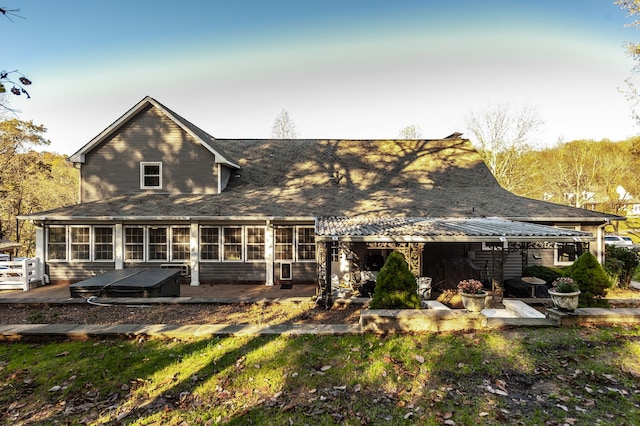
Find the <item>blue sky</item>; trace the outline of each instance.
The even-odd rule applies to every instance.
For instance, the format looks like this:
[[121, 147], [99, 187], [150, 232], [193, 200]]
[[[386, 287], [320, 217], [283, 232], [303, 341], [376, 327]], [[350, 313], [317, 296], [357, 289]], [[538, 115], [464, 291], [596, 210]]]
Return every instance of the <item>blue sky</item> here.
[[406, 125], [419, 125], [425, 138], [440, 138], [457, 131], [466, 132], [465, 117], [490, 105], [509, 103], [516, 108], [526, 104], [537, 109], [545, 124], [534, 141], [543, 147], [575, 139], [620, 140], [638, 133], [627, 102], [619, 92], [635, 63], [625, 55], [624, 42], [639, 39], [638, 30], [625, 28], [626, 14], [609, 0], [462, 0], [458, 1], [298, 0], [252, 1], [76, 0], [5, 0], [2, 7], [21, 10], [12, 22], [0, 15], [0, 28], [5, 36], [0, 69], [21, 71], [35, 83], [29, 88], [32, 99], [12, 97], [12, 107], [22, 110], [19, 117], [47, 126], [52, 151], [72, 154], [148, 94], [214, 136], [222, 138], [269, 138], [274, 119], [284, 107], [295, 123], [300, 138], [394, 138]]

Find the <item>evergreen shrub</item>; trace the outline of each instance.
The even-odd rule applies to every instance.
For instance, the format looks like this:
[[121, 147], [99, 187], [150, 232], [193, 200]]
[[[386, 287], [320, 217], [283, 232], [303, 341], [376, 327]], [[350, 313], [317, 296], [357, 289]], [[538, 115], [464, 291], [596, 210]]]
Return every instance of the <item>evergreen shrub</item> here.
[[408, 265], [401, 254], [395, 251], [388, 256], [385, 263], [378, 273], [373, 298], [369, 307], [372, 309], [420, 309], [420, 299], [417, 292], [417, 288], [416, 279], [409, 269]]
[[579, 306], [586, 307], [602, 305], [601, 299], [605, 296], [608, 288], [611, 287], [611, 280], [602, 266], [597, 260], [593, 254], [587, 251], [580, 256], [566, 271], [565, 276], [571, 277], [578, 285], [581, 292], [580, 297]]

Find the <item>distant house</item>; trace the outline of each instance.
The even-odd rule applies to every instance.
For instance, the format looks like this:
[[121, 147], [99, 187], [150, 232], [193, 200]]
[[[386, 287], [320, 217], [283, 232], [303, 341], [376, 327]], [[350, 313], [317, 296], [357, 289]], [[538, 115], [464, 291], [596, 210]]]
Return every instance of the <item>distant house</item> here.
[[20, 217], [37, 225], [36, 255], [45, 261], [51, 281], [75, 282], [101, 272], [137, 266], [183, 266], [190, 284], [215, 283], [315, 283], [330, 276], [349, 281], [354, 268], [377, 270], [392, 250], [402, 251], [416, 276], [428, 276], [451, 285], [454, 269], [463, 274], [460, 264], [471, 265], [486, 276], [494, 274], [496, 250], [510, 253], [504, 266], [504, 278], [521, 276], [523, 266], [535, 264], [568, 265], [584, 250], [590, 250], [602, 261], [604, 249], [603, 224], [621, 217], [516, 196], [500, 187], [470, 142], [456, 134], [440, 140], [327, 140], [217, 139], [147, 96], [69, 158], [80, 170], [80, 204]]

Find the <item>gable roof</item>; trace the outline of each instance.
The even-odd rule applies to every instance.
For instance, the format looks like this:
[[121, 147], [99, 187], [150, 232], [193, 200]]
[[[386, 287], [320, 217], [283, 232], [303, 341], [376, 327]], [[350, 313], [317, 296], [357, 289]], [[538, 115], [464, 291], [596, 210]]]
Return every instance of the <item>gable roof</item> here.
[[224, 164], [233, 168], [238, 168], [238, 167], [216, 142], [215, 138], [152, 98], [147, 96], [114, 122], [75, 153], [69, 157], [69, 160], [75, 163], [84, 163], [86, 154], [99, 145], [106, 139], [116, 132], [140, 112], [150, 105], [156, 108], [199, 142], [210, 152], [214, 154], [216, 163]]

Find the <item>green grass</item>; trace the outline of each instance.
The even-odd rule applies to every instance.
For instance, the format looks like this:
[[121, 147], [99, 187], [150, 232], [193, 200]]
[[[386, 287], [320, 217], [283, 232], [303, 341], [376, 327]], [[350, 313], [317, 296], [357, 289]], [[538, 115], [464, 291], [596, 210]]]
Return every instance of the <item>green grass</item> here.
[[440, 425], [448, 419], [458, 425], [473, 424], [640, 424], [640, 326], [618, 326], [606, 328], [521, 329], [483, 332], [376, 336], [362, 335], [335, 337], [302, 336], [224, 337], [202, 340], [110, 340], [37, 344], [0, 343], [0, 400], [2, 424], [112, 424], [159, 425], [232, 424], [312, 425], [411, 424]]

